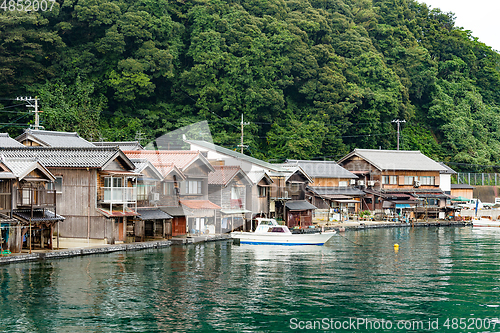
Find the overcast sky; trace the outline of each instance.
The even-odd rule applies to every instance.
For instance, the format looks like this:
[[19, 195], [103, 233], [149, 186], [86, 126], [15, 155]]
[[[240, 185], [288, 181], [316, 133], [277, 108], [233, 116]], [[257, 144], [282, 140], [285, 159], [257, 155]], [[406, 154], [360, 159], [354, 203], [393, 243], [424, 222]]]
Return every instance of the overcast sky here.
[[451, 12], [455, 13], [456, 19], [456, 25], [472, 31], [472, 35], [479, 38], [479, 40], [496, 50], [500, 51], [500, 37], [498, 32], [500, 9], [500, 0], [416, 0], [422, 3], [425, 3], [433, 8], [439, 8], [445, 12]]

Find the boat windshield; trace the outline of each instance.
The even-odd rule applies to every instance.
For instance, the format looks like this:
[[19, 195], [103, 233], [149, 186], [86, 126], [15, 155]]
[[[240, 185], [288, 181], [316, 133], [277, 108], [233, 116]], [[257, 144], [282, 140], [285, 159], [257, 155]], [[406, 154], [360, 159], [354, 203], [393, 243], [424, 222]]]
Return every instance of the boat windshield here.
[[269, 228], [268, 232], [285, 232], [284, 228], [280, 227], [271, 227], [273, 228]]

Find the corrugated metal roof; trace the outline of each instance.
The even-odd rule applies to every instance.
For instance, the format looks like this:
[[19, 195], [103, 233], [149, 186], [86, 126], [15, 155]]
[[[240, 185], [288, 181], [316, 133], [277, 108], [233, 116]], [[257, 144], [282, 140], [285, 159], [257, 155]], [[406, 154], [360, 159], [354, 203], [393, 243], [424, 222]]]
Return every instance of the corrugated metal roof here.
[[283, 165], [297, 165], [301, 167], [308, 175], [314, 178], [358, 178], [357, 176], [339, 165], [335, 162], [331, 161], [322, 161], [300, 160], [287, 160], [287, 163]]
[[[120, 154], [120, 150], [116, 147], [93, 147], [71, 148], [37, 147], [23, 147], [16, 148], [0, 148], [0, 153], [9, 158], [31, 158], [36, 160], [46, 167], [87, 168], [100, 168], [104, 166], [111, 160]], [[130, 165], [133, 165], [126, 156], [122, 155]]]
[[45, 210], [33, 210], [33, 217], [31, 218], [31, 209], [17, 209], [13, 211], [13, 215], [19, 218], [24, 221], [28, 221], [31, 219], [32, 222], [45, 222], [49, 221], [51, 222], [64, 221], [65, 219], [64, 217], [57, 214], [49, 210], [43, 209]]
[[175, 216], [193, 216], [194, 214], [192, 210], [181, 206], [179, 207], [163, 207], [162, 210], [166, 212], [170, 215]]
[[56, 178], [42, 165], [34, 158], [6, 158], [2, 156], [1, 160], [5, 165], [12, 173], [16, 178], [22, 179], [35, 169], [39, 169], [43, 174], [45, 174], [48, 180], [52, 181]]
[[9, 168], [16, 177], [17, 178], [21, 177], [25, 174], [27, 170], [33, 169], [33, 167], [37, 165], [37, 161], [35, 159], [31, 158], [6, 158], [4, 159], [3, 160], [4, 164]]
[[22, 141], [26, 139], [31, 139], [38, 142], [44, 146], [51, 147], [95, 147], [92, 143], [82, 138], [75, 132], [61, 132], [53, 131], [37, 130], [27, 129], [26, 131], [15, 139], [18, 141]]
[[144, 147], [137, 141], [123, 141], [119, 142], [91, 142], [96, 146], [118, 146], [121, 150], [125, 151], [126, 150], [144, 150]]
[[316, 207], [310, 203], [304, 200], [297, 200], [293, 201], [289, 201], [285, 203], [286, 208], [293, 211], [299, 211], [306, 210], [317, 209], [317, 207]]
[[238, 152], [204, 141], [192, 140], [186, 140], [187, 143], [195, 145], [229, 156], [249, 163], [254, 164], [273, 171], [278, 172], [282, 172], [286, 170], [278, 165], [269, 163]]
[[358, 156], [370, 163], [380, 170], [397, 170], [420, 171], [446, 171], [448, 170], [437, 162], [426, 156], [419, 151], [389, 150], [356, 149], [355, 149], [354, 151], [342, 158], [339, 162], [340, 163], [353, 156]]
[[170, 219], [173, 217], [159, 209], [150, 209], [144, 208], [146, 209], [137, 209], [137, 213], [139, 214], [138, 218], [142, 220], [149, 220], [166, 219]]
[[21, 143], [10, 137], [8, 133], [0, 133], [0, 147], [23, 147], [23, 145]]
[[180, 200], [181, 204], [189, 208], [194, 209], [221, 209], [221, 207], [212, 202], [208, 200]]

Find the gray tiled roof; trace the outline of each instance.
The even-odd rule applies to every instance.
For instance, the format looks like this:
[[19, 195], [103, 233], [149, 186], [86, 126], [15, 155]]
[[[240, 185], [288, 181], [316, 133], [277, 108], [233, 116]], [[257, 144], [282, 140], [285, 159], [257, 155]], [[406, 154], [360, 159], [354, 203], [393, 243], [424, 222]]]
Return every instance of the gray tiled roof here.
[[192, 140], [186, 140], [187, 143], [196, 145], [207, 149], [212, 150], [217, 152], [249, 163], [254, 164], [273, 171], [280, 172], [287, 172], [286, 168], [283, 168], [278, 165], [269, 163], [238, 152], [204, 141]]
[[21, 143], [10, 137], [8, 133], [0, 133], [0, 147], [22, 147], [23, 145]]
[[447, 170], [445, 171], [439, 172], [442, 174], [457, 174], [457, 172], [445, 164], [446, 163], [441, 162], [437, 162]]
[[397, 170], [420, 171], [446, 171], [448, 170], [437, 162], [426, 156], [419, 151], [389, 150], [356, 149], [344, 157], [338, 162], [341, 163], [352, 156], [358, 156], [364, 159], [380, 170]]
[[133, 165], [123, 153], [116, 147], [97, 147], [74, 148], [33, 147], [7, 148], [0, 148], [0, 154], [2, 154], [7, 158], [31, 158], [36, 160], [46, 167], [85, 168], [101, 168], [118, 155], [121, 155], [131, 165]]
[[284, 165], [297, 165], [301, 167], [308, 175], [314, 178], [357, 178], [359, 177], [350, 172], [339, 165], [335, 162], [331, 161], [323, 161], [301, 160], [287, 160], [287, 163]]
[[134, 150], [144, 150], [144, 147], [137, 141], [123, 141], [119, 142], [91, 142], [96, 146], [118, 146], [121, 150], [125, 151]]
[[22, 141], [26, 139], [33, 139], [40, 142], [43, 146], [54, 147], [95, 147], [92, 143], [82, 138], [75, 132], [63, 132], [51, 131], [37, 130], [27, 129], [26, 131], [15, 139], [18, 141]]
[[290, 210], [306, 210], [317, 209], [317, 207], [316, 207], [310, 203], [304, 200], [298, 200], [294, 201], [289, 201], [285, 203], [286, 208], [287, 208]]

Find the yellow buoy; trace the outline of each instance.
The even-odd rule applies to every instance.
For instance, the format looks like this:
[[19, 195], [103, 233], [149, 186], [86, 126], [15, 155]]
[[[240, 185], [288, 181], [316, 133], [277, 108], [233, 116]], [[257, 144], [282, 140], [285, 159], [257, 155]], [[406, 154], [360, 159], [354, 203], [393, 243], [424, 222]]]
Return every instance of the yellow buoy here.
[[396, 242], [396, 244], [394, 244], [394, 251], [397, 252], [398, 252], [399, 248], [399, 246]]

